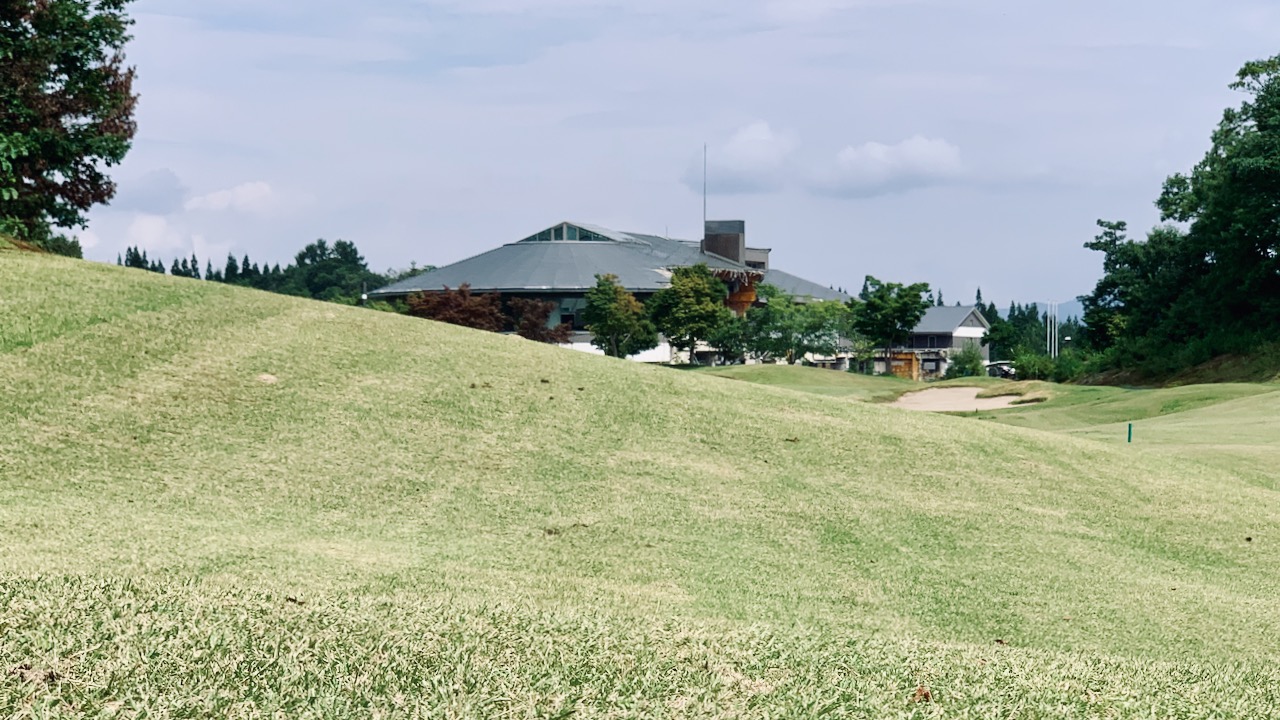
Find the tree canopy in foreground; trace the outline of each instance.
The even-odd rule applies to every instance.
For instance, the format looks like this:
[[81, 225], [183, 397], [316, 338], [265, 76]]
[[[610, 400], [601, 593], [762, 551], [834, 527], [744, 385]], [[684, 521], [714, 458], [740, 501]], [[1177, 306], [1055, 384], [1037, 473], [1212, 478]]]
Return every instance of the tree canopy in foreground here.
[[80, 256], [79, 242], [59, 236], [54, 228], [84, 228], [88, 209], [112, 199], [117, 189], [103, 167], [118, 164], [129, 150], [136, 130], [134, 114], [137, 98], [132, 89], [135, 71], [125, 65], [124, 50], [132, 20], [124, 13], [128, 0], [0, 0], [0, 230], [54, 251]]

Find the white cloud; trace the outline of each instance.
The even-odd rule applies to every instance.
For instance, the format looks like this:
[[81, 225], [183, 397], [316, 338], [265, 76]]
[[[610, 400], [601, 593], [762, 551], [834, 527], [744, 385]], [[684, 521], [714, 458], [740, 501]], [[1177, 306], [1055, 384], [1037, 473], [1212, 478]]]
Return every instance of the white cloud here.
[[127, 244], [151, 252], [171, 252], [185, 249], [187, 245], [182, 233], [170, 224], [168, 220], [162, 216], [140, 213], [134, 217], [126, 232]]
[[185, 208], [190, 211], [204, 210], [211, 211], [231, 211], [260, 213], [268, 211], [276, 205], [276, 195], [269, 183], [258, 181], [245, 183], [229, 189], [218, 191], [192, 198], [186, 202]]
[[[757, 121], [741, 129], [721, 146], [708, 148], [707, 172], [709, 192], [716, 194], [743, 194], [776, 191], [787, 184], [791, 159], [797, 143], [791, 135], [774, 131], [767, 122]], [[700, 192], [702, 187], [702, 165], [699, 161], [685, 173], [685, 185]]]
[[[214, 268], [221, 269], [224, 265], [222, 259], [228, 255], [232, 247], [230, 243], [221, 242], [209, 242], [204, 235], [196, 234], [191, 236], [192, 251], [202, 262], [211, 263]], [[206, 271], [206, 265], [200, 268], [202, 274]]]
[[85, 230], [78, 234], [77, 238], [83, 250], [89, 250], [94, 248], [101, 244], [101, 239], [96, 233], [91, 230]]
[[186, 188], [175, 172], [168, 168], [159, 168], [136, 177], [121, 179], [116, 197], [110, 202], [110, 207], [116, 210], [131, 211], [160, 215], [168, 215], [181, 209], [186, 195]]
[[922, 187], [942, 184], [959, 178], [964, 171], [959, 148], [944, 140], [916, 136], [893, 145], [871, 141], [857, 146], [848, 146], [836, 155], [834, 166], [818, 174], [811, 183], [811, 189], [821, 193], [855, 197], [870, 197], [903, 192]]

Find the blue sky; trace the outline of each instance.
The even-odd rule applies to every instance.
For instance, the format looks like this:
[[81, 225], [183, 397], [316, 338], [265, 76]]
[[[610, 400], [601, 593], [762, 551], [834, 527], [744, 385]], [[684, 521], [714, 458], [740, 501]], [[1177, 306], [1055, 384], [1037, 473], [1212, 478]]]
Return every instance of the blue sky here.
[[948, 301], [969, 300], [980, 285], [987, 300], [1064, 300], [1092, 289], [1102, 258], [1082, 248], [1101, 216], [1144, 229], [1158, 221], [1152, 204], [1166, 175], [1188, 169], [1202, 156], [1223, 109], [1241, 99], [1226, 87], [1242, 63], [1280, 52], [1280, 7], [1255, 1], [825, 0], [370, 0], [362, 1], [136, 0], [130, 61], [138, 67], [139, 131], [133, 152], [114, 173], [121, 191], [112, 205], [95, 211], [83, 240], [88, 258], [111, 260], [129, 244], [168, 259], [180, 254], [223, 260], [228, 252], [282, 264], [314, 238], [354, 240], [375, 269], [453, 262], [567, 219], [691, 239], [701, 234], [702, 144], [709, 144], [710, 216], [746, 220], [749, 244], [773, 248], [773, 264], [824, 284], [857, 288], [865, 275], [942, 287]]

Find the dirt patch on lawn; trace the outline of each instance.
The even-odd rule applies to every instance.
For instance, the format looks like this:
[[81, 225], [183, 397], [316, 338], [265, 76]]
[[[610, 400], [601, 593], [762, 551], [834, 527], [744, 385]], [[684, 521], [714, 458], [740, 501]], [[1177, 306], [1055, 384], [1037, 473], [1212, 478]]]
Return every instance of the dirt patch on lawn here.
[[979, 397], [982, 389], [974, 387], [949, 387], [931, 389], [905, 394], [891, 406], [909, 410], [937, 412], [960, 412], [1001, 409], [1014, 406], [1021, 398], [1017, 395], [1005, 395], [994, 397]]

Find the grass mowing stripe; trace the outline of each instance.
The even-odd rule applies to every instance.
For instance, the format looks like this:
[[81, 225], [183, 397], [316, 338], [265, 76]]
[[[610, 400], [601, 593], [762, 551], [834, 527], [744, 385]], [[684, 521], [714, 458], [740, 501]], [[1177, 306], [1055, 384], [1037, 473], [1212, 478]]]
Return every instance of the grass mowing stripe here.
[[[21, 671], [0, 681], [0, 701], [31, 715], [101, 714], [112, 708], [172, 716], [363, 715], [650, 716], [1010, 717], [1192, 716], [1209, 701], [1227, 718], [1256, 711], [1275, 667], [1280, 561], [1264, 529], [1280, 525], [1274, 492], [1223, 467], [1065, 435], [923, 414], [612, 360], [402, 317], [106, 268], [78, 276], [79, 263], [38, 259], [21, 272], [71, 283], [88, 276], [126, 294], [143, 284], [194, 295], [191, 302], [141, 314], [147, 323], [81, 322], [94, 311], [50, 298], [31, 312], [57, 326], [43, 341], [3, 356], [9, 432], [0, 455], [0, 569], [0, 657]], [[933, 703], [910, 702], [921, 682], [937, 695]], [[46, 665], [66, 682], [38, 682]]]

